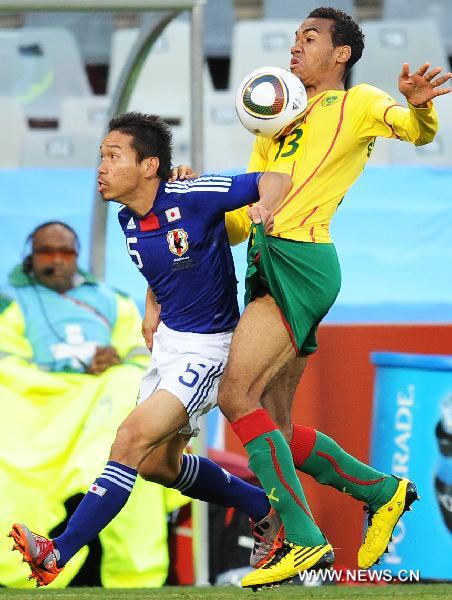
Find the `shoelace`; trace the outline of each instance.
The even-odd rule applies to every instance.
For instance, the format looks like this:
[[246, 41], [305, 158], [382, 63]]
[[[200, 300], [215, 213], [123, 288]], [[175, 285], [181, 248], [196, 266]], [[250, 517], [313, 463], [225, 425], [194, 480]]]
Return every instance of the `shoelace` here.
[[257, 530], [253, 527], [251, 531], [253, 536], [258, 540], [263, 543], [266, 541], [263, 535], [259, 534]]
[[[51, 541], [35, 534], [33, 534], [35, 537], [35, 542], [38, 550], [36, 560], [36, 564], [42, 568], [46, 569], [46, 565], [44, 563], [49, 554], [53, 551], [53, 545]], [[56, 564], [56, 558], [55, 561]]]
[[286, 556], [296, 545], [291, 542], [287, 540], [283, 542], [281, 548], [277, 549], [271, 558], [262, 568], [269, 568]]
[[372, 522], [373, 517], [375, 513], [375, 512], [371, 510], [370, 506], [366, 505], [367, 506], [363, 506], [363, 511], [368, 513], [367, 518], [368, 526], [370, 526]]

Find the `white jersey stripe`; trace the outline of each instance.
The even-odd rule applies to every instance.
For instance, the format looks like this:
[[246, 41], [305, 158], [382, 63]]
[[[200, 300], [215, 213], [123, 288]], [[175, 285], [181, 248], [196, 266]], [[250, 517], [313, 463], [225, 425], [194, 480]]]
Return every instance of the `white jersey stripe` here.
[[219, 192], [223, 192], [227, 193], [229, 191], [229, 187], [200, 187], [192, 188], [194, 187], [190, 188], [178, 188], [170, 190], [164, 190], [167, 191], [171, 191], [171, 193], [178, 193], [180, 194], [194, 192], [213, 192], [211, 191]]
[[228, 176], [203, 176], [195, 179], [181, 180], [176, 180], [172, 182], [168, 182], [167, 185], [183, 184], [184, 185], [194, 185], [200, 182], [210, 182], [208, 181], [217, 182], [221, 182], [232, 183], [232, 178]]
[[208, 188], [222, 187], [231, 188], [231, 182], [215, 181], [201, 181], [203, 182], [198, 182], [194, 184], [178, 183], [167, 183], [165, 186], [165, 190], [171, 190], [171, 191], [179, 189], [189, 189], [201, 187], [210, 187]]
[[169, 186], [193, 186], [207, 184], [214, 184], [231, 185], [232, 183], [231, 178], [201, 178], [193, 180], [177, 180], [173, 182], [168, 182], [164, 185]]
[[190, 181], [209, 180], [217, 180], [230, 181], [233, 179], [229, 176], [228, 176], [208, 175], [204, 175], [206, 176], [201, 176], [197, 178], [194, 180], [188, 180]]

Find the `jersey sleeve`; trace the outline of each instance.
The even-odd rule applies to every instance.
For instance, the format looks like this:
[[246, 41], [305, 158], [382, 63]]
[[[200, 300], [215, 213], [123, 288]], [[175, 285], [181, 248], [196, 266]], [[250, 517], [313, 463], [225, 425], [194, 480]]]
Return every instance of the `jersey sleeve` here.
[[[236, 245], [246, 240], [249, 234], [251, 223], [247, 213], [246, 206], [237, 209], [231, 212], [226, 213], [225, 218], [225, 223], [229, 241], [231, 245]], [[265, 143], [265, 139], [259, 136], [256, 136], [248, 165], [247, 172], [263, 172], [267, 171], [267, 149]]]
[[360, 130], [361, 135], [371, 137], [378, 136], [398, 139], [410, 142], [418, 146], [430, 143], [434, 138], [438, 129], [438, 122], [437, 113], [431, 101], [426, 108], [416, 108], [408, 104], [408, 108], [398, 104], [384, 92], [375, 87], [366, 85], [362, 91], [366, 98], [366, 111]]
[[247, 213], [247, 207], [243, 207], [230, 212], [225, 213], [225, 224], [230, 245], [236, 245], [246, 240], [249, 234], [251, 223], [251, 221]]
[[207, 176], [194, 180], [189, 184], [194, 193], [189, 195], [192, 204], [192, 208], [198, 209], [199, 212], [205, 215], [207, 213], [220, 215], [259, 200], [259, 190], [258, 185], [261, 173], [246, 173], [234, 176]]

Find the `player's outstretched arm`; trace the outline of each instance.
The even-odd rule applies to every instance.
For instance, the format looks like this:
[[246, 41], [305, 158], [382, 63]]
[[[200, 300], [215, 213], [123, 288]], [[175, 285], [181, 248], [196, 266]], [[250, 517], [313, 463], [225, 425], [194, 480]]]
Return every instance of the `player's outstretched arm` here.
[[426, 63], [419, 67], [417, 71], [410, 73], [409, 64], [405, 62], [402, 67], [402, 71], [399, 77], [399, 90], [405, 97], [412, 106], [419, 108], [427, 107], [427, 103], [438, 96], [450, 93], [452, 88], [448, 87], [443, 87], [445, 83], [452, 78], [452, 73], [447, 72], [442, 75], [442, 67], [437, 67], [430, 70], [430, 64]]
[[273, 228], [273, 217], [272, 213], [283, 200], [289, 192], [292, 186], [292, 180], [290, 176], [282, 173], [271, 172], [267, 172], [262, 174], [259, 180], [259, 192], [260, 198], [258, 202], [248, 208], [248, 217], [255, 223], [263, 223], [265, 227], [266, 233], [270, 233]]

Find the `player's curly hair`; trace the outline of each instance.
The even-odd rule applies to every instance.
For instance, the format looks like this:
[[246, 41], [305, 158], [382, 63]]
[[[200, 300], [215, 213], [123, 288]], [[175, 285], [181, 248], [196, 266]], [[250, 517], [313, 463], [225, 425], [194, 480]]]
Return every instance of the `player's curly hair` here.
[[157, 173], [162, 180], [168, 179], [171, 171], [172, 147], [172, 134], [169, 126], [162, 118], [156, 115], [136, 112], [122, 113], [109, 121], [108, 128], [109, 132], [116, 130], [133, 137], [131, 145], [134, 150], [136, 155], [137, 163], [148, 157], [154, 156], [159, 158], [159, 167]]
[[331, 7], [320, 7], [310, 12], [307, 18], [319, 18], [328, 19], [333, 21], [332, 32], [332, 42], [334, 47], [343, 45], [347, 45], [351, 47], [351, 56], [346, 65], [344, 77], [357, 61], [361, 58], [364, 47], [364, 35], [358, 24], [348, 15], [342, 11]]

